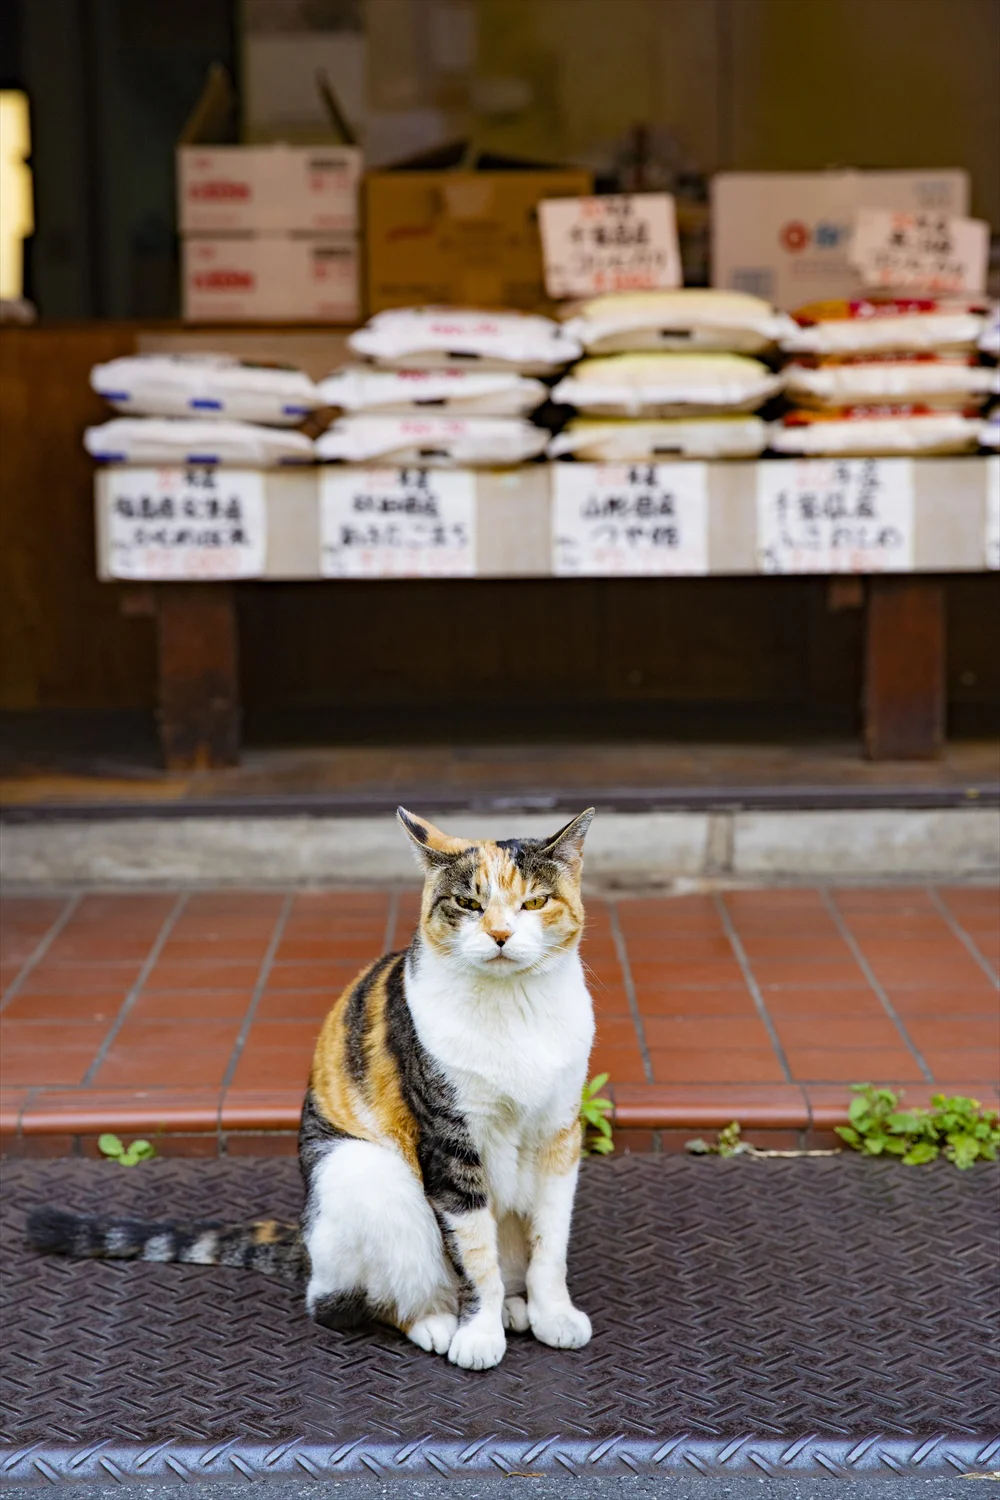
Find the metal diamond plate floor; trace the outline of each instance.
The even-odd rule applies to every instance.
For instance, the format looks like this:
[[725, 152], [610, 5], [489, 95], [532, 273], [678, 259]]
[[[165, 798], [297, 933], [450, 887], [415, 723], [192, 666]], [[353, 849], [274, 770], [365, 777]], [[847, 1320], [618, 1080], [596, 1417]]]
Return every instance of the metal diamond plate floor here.
[[177, 1217], [295, 1216], [301, 1196], [296, 1166], [291, 1160], [158, 1161], [136, 1169], [83, 1161], [13, 1162], [3, 1171], [3, 1441], [0, 1470], [8, 1480], [184, 1479], [267, 1474], [325, 1478], [347, 1473], [605, 1472], [845, 1473], [871, 1470], [951, 1473], [1000, 1467], [1000, 1224], [997, 1171], [986, 1166], [963, 1174], [943, 1163], [917, 1170], [858, 1158], [758, 1162], [631, 1157], [584, 1165], [572, 1253], [573, 1293], [593, 1318], [594, 1341], [578, 1354], [552, 1351], [527, 1338], [511, 1338], [503, 1365], [483, 1375], [464, 1372], [421, 1352], [390, 1330], [326, 1331], [306, 1320], [297, 1290], [252, 1273], [192, 1267], [43, 1259], [23, 1248], [23, 1217], [37, 1203]]

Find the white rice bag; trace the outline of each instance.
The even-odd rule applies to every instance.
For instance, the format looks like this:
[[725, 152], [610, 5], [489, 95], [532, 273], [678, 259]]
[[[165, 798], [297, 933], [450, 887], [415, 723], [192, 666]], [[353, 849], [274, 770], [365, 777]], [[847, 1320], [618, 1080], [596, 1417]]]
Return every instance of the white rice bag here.
[[790, 353], [841, 355], [887, 352], [971, 350], [975, 347], [984, 327], [981, 307], [966, 301], [900, 298], [882, 300], [834, 300], [805, 305], [793, 314], [796, 326], [781, 341], [782, 349]]
[[870, 456], [961, 453], [974, 450], [979, 442], [982, 424], [978, 413], [938, 410], [917, 406], [843, 408], [834, 412], [792, 411], [770, 427], [769, 446], [778, 453], [815, 456]]
[[989, 395], [1000, 393], [1000, 371], [975, 364], [974, 357], [958, 355], [952, 357], [918, 354], [822, 361], [816, 364], [792, 363], [785, 367], [786, 392], [790, 400], [816, 406], [846, 406], [875, 403], [912, 403], [964, 407], [979, 403]]
[[1000, 359], [1000, 303], [992, 305], [987, 315], [983, 329], [978, 342], [979, 351], [983, 354], [994, 359]]
[[408, 414], [430, 408], [459, 415], [519, 416], [529, 414], [545, 401], [549, 391], [540, 381], [507, 371], [486, 372], [468, 369], [422, 369], [382, 370], [352, 365], [335, 372], [320, 382], [318, 389], [324, 405], [352, 412], [368, 412], [382, 414]]
[[783, 377], [774, 374], [759, 361], [740, 355], [721, 353], [693, 354], [645, 354], [618, 354], [583, 361], [552, 390], [553, 400], [574, 406], [581, 412], [598, 415], [642, 417], [666, 417], [753, 411], [783, 388]]
[[150, 355], [125, 356], [94, 367], [89, 378], [92, 388], [118, 410], [131, 414], [174, 417], [191, 416], [201, 419], [227, 419], [281, 426], [296, 426], [321, 404], [314, 382], [300, 370], [248, 364], [225, 355]]
[[550, 459], [571, 455], [581, 460], [598, 462], [637, 461], [677, 458], [702, 459], [750, 458], [758, 456], [767, 447], [767, 424], [753, 414], [653, 421], [612, 421], [576, 420], [551, 440], [547, 451]]
[[434, 368], [464, 366], [474, 361], [477, 369], [517, 371], [527, 374], [542, 374], [555, 371], [580, 356], [582, 347], [560, 325], [545, 317], [511, 312], [501, 313], [454, 308], [392, 309], [375, 315], [366, 326], [351, 335], [348, 341], [353, 351], [382, 365], [400, 368]]
[[591, 354], [653, 350], [675, 351], [698, 350], [754, 353], [762, 351], [795, 328], [789, 318], [758, 298], [745, 293], [708, 289], [688, 289], [613, 294], [599, 297], [582, 304], [577, 313], [565, 326]]
[[355, 463], [380, 463], [434, 467], [487, 467], [515, 465], [540, 454], [545, 448], [549, 433], [518, 418], [468, 418], [421, 415], [417, 416], [350, 416], [338, 420], [316, 440], [315, 449], [318, 459]]
[[310, 464], [316, 461], [312, 441], [302, 433], [277, 428], [232, 421], [199, 421], [165, 418], [122, 417], [85, 429], [83, 446], [94, 458], [107, 463], [166, 465], [215, 465], [267, 467], [289, 464]]

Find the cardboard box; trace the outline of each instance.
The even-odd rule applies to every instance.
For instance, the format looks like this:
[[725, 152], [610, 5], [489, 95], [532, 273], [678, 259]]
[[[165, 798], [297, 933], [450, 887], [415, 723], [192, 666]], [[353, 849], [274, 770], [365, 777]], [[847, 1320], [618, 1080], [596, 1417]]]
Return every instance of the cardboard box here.
[[712, 286], [753, 293], [788, 311], [814, 300], [856, 296], [862, 293], [862, 281], [848, 262], [847, 253], [857, 211], [864, 207], [905, 211], [930, 210], [962, 216], [968, 213], [969, 179], [967, 171], [946, 169], [937, 171], [834, 171], [814, 173], [722, 173], [712, 180]]
[[281, 145], [253, 146], [183, 146], [177, 150], [178, 209], [181, 234], [213, 234], [221, 232], [293, 233], [300, 232], [355, 234], [358, 228], [358, 200], [363, 157], [358, 147], [333, 145], [298, 148]]
[[358, 240], [350, 236], [249, 236], [189, 237], [182, 241], [182, 289], [183, 317], [189, 321], [256, 322], [279, 321], [294, 322], [356, 323], [360, 317]]
[[465, 166], [463, 146], [448, 147], [396, 167], [367, 174], [365, 181], [367, 294], [369, 314], [393, 307], [428, 304], [541, 310], [549, 306], [545, 292], [543, 262], [537, 210], [542, 198], [589, 196], [592, 191], [592, 175], [584, 170], [547, 168], [497, 157], [480, 157], [473, 170]]

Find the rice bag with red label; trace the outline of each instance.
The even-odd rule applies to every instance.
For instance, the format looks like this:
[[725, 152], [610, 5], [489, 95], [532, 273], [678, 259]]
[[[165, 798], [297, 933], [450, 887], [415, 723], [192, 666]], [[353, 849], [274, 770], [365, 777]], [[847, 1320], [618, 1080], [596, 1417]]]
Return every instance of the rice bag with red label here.
[[983, 330], [985, 304], [965, 299], [892, 298], [884, 299], [834, 300], [810, 304], [796, 310], [793, 316], [796, 326], [783, 337], [780, 345], [785, 352], [824, 355], [842, 355], [884, 352], [973, 350]]
[[486, 467], [515, 465], [541, 454], [550, 434], [526, 421], [513, 418], [468, 418], [428, 415], [403, 416], [350, 416], [338, 420], [315, 441], [315, 452], [319, 460], [433, 467]]

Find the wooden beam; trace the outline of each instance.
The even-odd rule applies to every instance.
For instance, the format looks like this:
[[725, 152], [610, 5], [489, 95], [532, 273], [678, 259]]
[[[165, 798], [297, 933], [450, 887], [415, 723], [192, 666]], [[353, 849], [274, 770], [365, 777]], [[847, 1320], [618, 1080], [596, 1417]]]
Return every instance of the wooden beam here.
[[168, 770], [201, 770], [234, 765], [239, 761], [241, 712], [239, 697], [237, 621], [234, 586], [223, 583], [161, 584], [156, 587], [158, 630], [159, 712], [161, 745]]
[[865, 750], [872, 760], [908, 760], [931, 759], [940, 754], [944, 741], [946, 694], [945, 669], [945, 601], [942, 581], [911, 575], [870, 577], [868, 584], [865, 654]]

